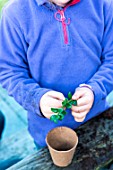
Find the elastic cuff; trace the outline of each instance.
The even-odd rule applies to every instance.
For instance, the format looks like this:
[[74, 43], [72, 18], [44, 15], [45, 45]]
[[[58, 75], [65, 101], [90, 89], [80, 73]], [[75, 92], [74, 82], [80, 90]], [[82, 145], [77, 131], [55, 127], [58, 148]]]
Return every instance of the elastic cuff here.
[[86, 84], [81, 84], [78, 86], [82, 88], [83, 87], [84, 87], [88, 88], [93, 91], [92, 87], [90, 85]]

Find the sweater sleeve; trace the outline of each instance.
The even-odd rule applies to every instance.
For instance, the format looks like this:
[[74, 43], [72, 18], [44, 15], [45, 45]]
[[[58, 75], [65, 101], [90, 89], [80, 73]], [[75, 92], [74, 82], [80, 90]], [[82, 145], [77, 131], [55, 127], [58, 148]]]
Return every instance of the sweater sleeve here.
[[30, 73], [30, 72], [27, 60], [27, 52], [28, 44], [26, 43], [24, 35], [22, 31], [17, 23], [15, 24], [5, 11], [3, 11], [2, 18], [0, 24], [0, 83], [1, 83], [3, 87], [7, 89], [9, 95], [14, 97], [15, 100], [21, 105], [22, 105], [25, 110], [36, 113], [40, 116], [42, 115], [40, 111], [39, 105], [40, 99], [44, 93], [45, 93], [51, 89], [41, 88], [40, 85], [33, 78]]
[[94, 92], [95, 98], [95, 103], [99, 101], [100, 100], [104, 99], [113, 89], [113, 1], [111, 0], [112, 4], [111, 2], [110, 8], [109, 8], [106, 16], [105, 17], [104, 34], [103, 32], [102, 48], [101, 65], [98, 70], [93, 76], [87, 83], [87, 84], [92, 86]]

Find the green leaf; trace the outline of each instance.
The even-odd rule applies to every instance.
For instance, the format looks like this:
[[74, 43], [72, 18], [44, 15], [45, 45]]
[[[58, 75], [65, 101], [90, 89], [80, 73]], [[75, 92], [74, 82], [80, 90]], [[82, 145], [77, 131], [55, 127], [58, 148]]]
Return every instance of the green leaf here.
[[58, 108], [58, 113], [62, 113], [63, 112], [63, 108]]
[[67, 113], [64, 108], [66, 108], [71, 109], [73, 104], [75, 107], [77, 104], [77, 100], [72, 100], [72, 94], [70, 91], [68, 94], [68, 98], [64, 98], [66, 99], [62, 102], [62, 107], [60, 108], [51, 108], [51, 111], [55, 113], [58, 113], [53, 115], [50, 117], [50, 120], [56, 123], [59, 121], [57, 120], [63, 120], [64, 117]]
[[57, 116], [57, 120], [60, 120], [60, 117], [58, 113]]
[[54, 121], [55, 117], [55, 115], [52, 115], [50, 118], [51, 121]]
[[52, 115], [50, 118], [50, 120], [54, 122], [55, 123], [59, 122], [58, 121], [58, 116], [56, 115]]
[[54, 119], [54, 123], [58, 123], [58, 119]]
[[72, 105], [77, 106], [77, 100], [71, 100], [70, 103]]
[[63, 120], [64, 119], [64, 115], [61, 113], [57, 114], [59, 115], [59, 120]]
[[68, 102], [68, 98], [64, 98], [66, 99], [62, 102], [63, 107], [66, 107], [66, 105]]
[[68, 94], [68, 98], [71, 99], [72, 99], [72, 93], [70, 91]]
[[64, 109], [62, 112], [63, 115], [66, 115], [67, 113]]
[[72, 109], [72, 104], [68, 103], [66, 104], [66, 108], [70, 109], [71, 107]]
[[60, 111], [56, 108], [51, 108], [51, 111], [55, 113], [58, 113]]

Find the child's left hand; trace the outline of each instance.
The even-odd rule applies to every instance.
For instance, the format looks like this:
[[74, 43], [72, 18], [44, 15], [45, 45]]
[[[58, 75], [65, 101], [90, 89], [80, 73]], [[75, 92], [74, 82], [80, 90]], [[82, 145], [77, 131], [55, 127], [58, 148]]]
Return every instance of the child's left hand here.
[[72, 114], [74, 117], [75, 121], [80, 122], [84, 121], [85, 118], [87, 114], [90, 110], [93, 104], [94, 100], [94, 94], [92, 90], [86, 87], [80, 87], [82, 88], [77, 88], [73, 96], [72, 97], [73, 100], [77, 100], [77, 106], [72, 106]]

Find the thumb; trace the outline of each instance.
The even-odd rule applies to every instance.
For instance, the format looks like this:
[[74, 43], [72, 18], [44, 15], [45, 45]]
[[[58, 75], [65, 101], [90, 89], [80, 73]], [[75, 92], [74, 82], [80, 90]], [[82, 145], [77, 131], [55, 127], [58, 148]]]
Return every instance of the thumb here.
[[75, 91], [74, 95], [72, 97], [73, 100], [77, 100], [83, 96], [84, 95], [84, 91], [82, 90], [80, 89], [82, 88], [77, 88]]

